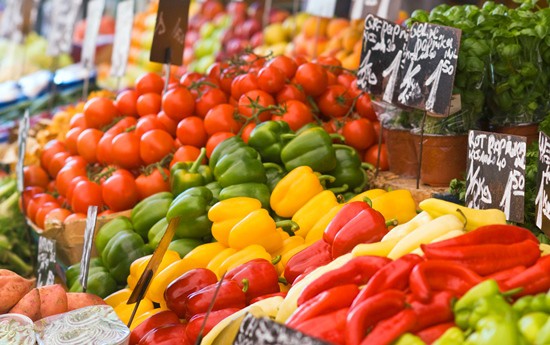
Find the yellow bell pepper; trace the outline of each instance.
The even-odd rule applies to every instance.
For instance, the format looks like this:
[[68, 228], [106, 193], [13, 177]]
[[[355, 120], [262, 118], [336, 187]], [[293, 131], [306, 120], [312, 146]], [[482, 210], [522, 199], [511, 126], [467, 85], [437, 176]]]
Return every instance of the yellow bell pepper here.
[[219, 266], [218, 272], [221, 276], [228, 271], [240, 265], [255, 259], [262, 258], [271, 261], [272, 257], [261, 245], [256, 244], [252, 244], [247, 247], [240, 250], [234, 254], [230, 256]]
[[126, 302], [129, 298], [132, 292], [132, 290], [128, 288], [125, 288], [114, 292], [108, 296], [104, 299], [105, 303], [114, 308], [120, 304], [121, 303]]
[[452, 214], [448, 214], [437, 218], [419, 227], [401, 239], [394, 247], [388, 255], [388, 257], [394, 260], [402, 256], [411, 252], [422, 244], [426, 244], [447, 233], [454, 230], [461, 230], [464, 228], [464, 224], [459, 218]]
[[[130, 267], [130, 274], [127, 279], [128, 286], [130, 289], [134, 289], [136, 285], [148, 264], [152, 255], [149, 255], [138, 259], [133, 262]], [[167, 250], [161, 262], [153, 279], [161, 271], [169, 265], [176, 261], [181, 260], [177, 251]]]
[[394, 190], [380, 195], [372, 199], [372, 208], [380, 212], [387, 221], [391, 219], [397, 219], [399, 225], [407, 222], [416, 216], [416, 205], [414, 200], [410, 191], [401, 189], [403, 190]]
[[[121, 303], [113, 309], [121, 321], [126, 325], [130, 319], [132, 313], [136, 303], [131, 304]], [[149, 311], [155, 309], [152, 301], [146, 298], [141, 301], [134, 318], [139, 316]]]
[[352, 256], [379, 256], [386, 257], [391, 251], [394, 247], [399, 241], [399, 239], [389, 239], [391, 240], [381, 241], [383, 242], [365, 243], [359, 244], [354, 247], [352, 251]]
[[322, 216], [320, 217], [307, 234], [305, 238], [305, 243], [311, 244], [317, 241], [322, 239], [324, 231], [328, 225], [336, 215], [346, 204], [339, 204], [333, 207]]
[[323, 187], [320, 182], [319, 178], [315, 172], [308, 166], [300, 166], [291, 171], [279, 181], [272, 192], [270, 199], [270, 205], [277, 215], [283, 217], [290, 218], [304, 205], [312, 198], [323, 191]]
[[355, 196], [348, 201], [349, 204], [349, 202], [360, 201], [364, 201], [365, 197], [371, 200], [377, 197], [386, 193], [387, 193], [387, 191], [383, 189], [370, 189]]
[[277, 231], [281, 237], [281, 238], [284, 242], [286, 239], [290, 238], [290, 235], [281, 228], [277, 228]]
[[164, 308], [160, 307], [162, 308], [158, 308], [150, 310], [138, 316], [134, 317], [134, 319], [130, 327], [131, 331], [138, 326], [144, 321], [148, 319], [150, 317], [160, 312], [168, 310], [168, 308]]
[[214, 272], [218, 277], [218, 279], [221, 278], [221, 274], [219, 273], [219, 269], [222, 263], [229, 257], [238, 252], [237, 251], [237, 250], [233, 248], [226, 248], [213, 258], [208, 264], [206, 268]]
[[295, 235], [305, 237], [319, 219], [321, 217], [327, 213], [330, 209], [338, 204], [335, 194], [329, 190], [325, 190], [313, 197], [293, 215], [292, 220], [298, 224], [300, 228], [295, 233]]
[[234, 225], [236, 224], [251, 212], [260, 209], [262, 206], [260, 201], [256, 199], [247, 197], [236, 197], [217, 202], [208, 210], [208, 218], [213, 222], [212, 227], [212, 235], [218, 242], [226, 246], [229, 246], [229, 234]]
[[541, 251], [541, 256], [545, 256], [550, 254], [550, 245], [548, 244], [541, 243], [539, 244], [539, 248]]
[[281, 248], [283, 244], [283, 240], [276, 228], [282, 223], [288, 223], [288, 221], [275, 222], [266, 209], [260, 209], [251, 212], [233, 227], [229, 234], [229, 246], [239, 250], [253, 244], [258, 244], [265, 248], [268, 252], [272, 253]]
[[151, 300], [157, 303], [164, 302], [164, 292], [167, 286], [173, 281], [184, 273], [192, 269], [197, 268], [203, 268], [207, 265], [202, 266], [196, 261], [190, 258], [185, 257], [173, 263], [157, 274], [154, 280], [152, 280], [148, 290], [147, 295], [150, 296]]
[[283, 245], [280, 249], [273, 253], [274, 258], [275, 257], [280, 256], [281, 258], [277, 264], [276, 265], [277, 270], [280, 274], [284, 272], [284, 267], [287, 265], [283, 266], [282, 263], [282, 259], [284, 255], [285, 254], [292, 250], [293, 248], [298, 247], [304, 244], [304, 240], [302, 237], [298, 236], [291, 236], [293, 237], [289, 237], [283, 241]]
[[430, 214], [433, 218], [448, 214], [453, 214], [461, 219], [465, 219], [466, 224], [465, 229], [466, 231], [470, 231], [482, 226], [494, 224], [506, 224], [506, 217], [503, 211], [496, 209], [491, 209], [479, 210], [466, 207], [450, 202], [444, 200], [433, 198], [423, 200], [419, 203], [419, 207]]
[[220, 243], [216, 242], [211, 242], [213, 243], [208, 243], [200, 245], [196, 247], [185, 256], [184, 258], [190, 259], [196, 263], [199, 268], [206, 268], [211, 260], [217, 255], [221, 252], [227, 248], [227, 247]]

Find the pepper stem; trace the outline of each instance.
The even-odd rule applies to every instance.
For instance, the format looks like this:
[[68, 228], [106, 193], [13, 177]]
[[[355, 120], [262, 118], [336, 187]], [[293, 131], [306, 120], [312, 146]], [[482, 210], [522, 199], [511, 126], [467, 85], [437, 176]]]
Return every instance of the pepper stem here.
[[281, 255], [278, 255], [274, 257], [271, 261], [272, 264], [275, 265], [276, 265], [281, 261], [282, 257]]
[[319, 175], [318, 178], [320, 182], [324, 181], [328, 181], [330, 183], [334, 182], [336, 178], [334, 176], [328, 175]]
[[353, 152], [355, 154], [357, 154], [354, 148], [348, 145], [342, 144], [334, 144], [332, 145], [334, 149], [345, 150], [347, 150]]
[[300, 226], [295, 222], [291, 220], [282, 220], [275, 223], [276, 227], [287, 228], [289, 228], [294, 232], [299, 229], [300, 229]]
[[372, 200], [368, 197], [364, 197], [363, 200], [363, 202], [367, 203], [370, 206], [368, 207], [372, 207]]
[[200, 153], [196, 160], [193, 163], [191, 167], [188, 171], [190, 173], [196, 173], [200, 165], [202, 160], [206, 157], [206, 150], [204, 147], [200, 149]]
[[243, 287], [242, 289], [243, 293], [246, 293], [248, 291], [249, 287], [249, 280], [245, 278], [243, 279], [242, 280]]
[[289, 133], [282, 133], [284, 134], [280, 134], [280, 138], [283, 140], [290, 140], [295, 138], [296, 136], [297, 138], [297, 134]]
[[392, 218], [392, 219], [386, 221], [385, 223], [386, 227], [393, 226], [394, 226], [398, 225], [398, 220], [396, 218]]
[[505, 297], [509, 297], [521, 292], [522, 290], [523, 292], [523, 287], [520, 287], [512, 289], [502, 292], [501, 294]]
[[334, 140], [334, 139], [338, 140], [342, 142], [345, 142], [345, 137], [343, 135], [336, 133], [331, 133], [329, 134], [330, 138]]
[[458, 207], [456, 210], [464, 219], [464, 230], [466, 227], [468, 222], [467, 218], [463, 212]]
[[360, 185], [353, 189], [353, 192], [357, 194], [361, 193], [366, 187], [369, 181], [368, 175], [367, 175], [366, 171], [362, 169], [363, 181]]
[[265, 162], [267, 163], [263, 163], [264, 170], [265, 169], [274, 169], [278, 171], [279, 173], [283, 173], [284, 171], [284, 169], [279, 165], [275, 163], [269, 162]]
[[375, 170], [375, 166], [367, 162], [362, 162], [361, 164], [361, 168], [363, 168], [365, 170], [371, 170], [371, 171]]
[[336, 194], [342, 193], [347, 191], [349, 188], [348, 184], [345, 184], [339, 187], [328, 188], [328, 190], [329, 190]]
[[283, 277], [279, 277], [278, 280], [278, 282], [284, 285], [288, 285], [288, 281]]

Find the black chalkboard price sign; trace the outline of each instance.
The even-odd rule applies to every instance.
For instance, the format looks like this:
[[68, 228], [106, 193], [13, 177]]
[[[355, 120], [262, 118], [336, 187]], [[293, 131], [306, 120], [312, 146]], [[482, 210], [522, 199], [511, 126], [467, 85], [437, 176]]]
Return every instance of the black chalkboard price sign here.
[[395, 103], [397, 97], [396, 88], [402, 61], [403, 54], [408, 38], [408, 31], [399, 25], [373, 15], [374, 14], [368, 14], [365, 20], [365, 24], [361, 57], [361, 64], [357, 76], [358, 86], [362, 89], [373, 95], [381, 97], [386, 102], [391, 103]]
[[184, 44], [188, 21], [190, 0], [160, 0], [159, 3], [150, 56], [150, 61], [160, 63], [167, 63], [175, 65], [182, 65]]
[[410, 28], [408, 41], [403, 57], [404, 61], [400, 74], [398, 102], [403, 105], [427, 111], [434, 116], [448, 116], [450, 111], [451, 99], [460, 43], [461, 31], [455, 28], [425, 23], [416, 23]]
[[308, 0], [305, 12], [314, 16], [330, 18], [337, 17], [348, 18], [350, 12], [351, 4], [351, 0]]
[[245, 315], [233, 344], [236, 345], [328, 345], [325, 341], [310, 337], [304, 334], [272, 320], [268, 318], [257, 318], [249, 313]]
[[466, 182], [466, 203], [468, 207], [478, 209], [497, 208], [502, 210], [506, 215], [506, 220], [522, 223], [524, 218], [525, 170], [526, 164], [526, 137], [479, 131], [470, 131], [468, 141], [467, 175]]
[[544, 232], [548, 236], [550, 236], [550, 138], [542, 132], [539, 132], [539, 157], [537, 177], [537, 193], [535, 201], [536, 209], [536, 226]]
[[53, 285], [55, 281], [56, 248], [56, 241], [39, 235], [38, 243], [37, 266], [37, 287], [49, 285]]

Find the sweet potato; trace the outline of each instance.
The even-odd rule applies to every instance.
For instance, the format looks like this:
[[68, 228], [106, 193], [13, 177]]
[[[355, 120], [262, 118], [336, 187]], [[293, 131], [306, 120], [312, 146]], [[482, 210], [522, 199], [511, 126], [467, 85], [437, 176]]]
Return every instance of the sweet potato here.
[[32, 289], [34, 284], [34, 280], [29, 280], [22, 277], [11, 271], [3, 269], [0, 269], [0, 314], [8, 312], [12, 307], [18, 303], [20, 299]]
[[40, 310], [42, 318], [63, 313], [67, 311], [67, 296], [64, 288], [59, 284], [45, 286], [37, 288], [40, 294]]
[[32, 321], [36, 321], [41, 319], [40, 306], [41, 305], [40, 300], [40, 296], [39, 292], [37, 288], [34, 288], [28, 292], [9, 312], [12, 313], [22, 314], [28, 316]]
[[96, 295], [88, 293], [68, 292], [67, 295], [67, 299], [68, 311], [69, 311], [89, 306], [98, 305], [106, 305], [105, 301], [100, 297]]

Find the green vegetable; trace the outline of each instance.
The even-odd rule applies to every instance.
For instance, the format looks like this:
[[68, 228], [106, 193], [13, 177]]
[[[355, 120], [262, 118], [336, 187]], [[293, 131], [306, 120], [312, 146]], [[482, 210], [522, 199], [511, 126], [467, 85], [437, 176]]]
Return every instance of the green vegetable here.
[[128, 276], [131, 263], [135, 260], [152, 253], [152, 249], [144, 243], [143, 238], [138, 234], [132, 231], [126, 230], [122, 230], [112, 237], [107, 244], [101, 256], [102, 261], [117, 283], [121, 284], [125, 283]]
[[122, 230], [133, 230], [133, 225], [129, 218], [124, 216], [119, 216], [111, 220], [103, 225], [99, 230], [96, 236], [95, 241], [96, 248], [100, 256], [103, 251], [109, 240], [118, 232]]
[[214, 169], [214, 175], [219, 184], [223, 187], [227, 187], [233, 185], [252, 182], [261, 183], [265, 183], [266, 181], [265, 171], [257, 151], [248, 146], [243, 146], [237, 148], [233, 151], [222, 156], [218, 161]]
[[249, 145], [259, 152], [263, 162], [268, 162], [281, 163], [281, 151], [285, 144], [285, 141], [281, 135], [283, 134], [292, 133], [292, 131], [286, 121], [267, 121], [257, 125], [251, 133], [248, 142]]
[[270, 197], [270, 191], [267, 185], [263, 183], [243, 183], [226, 187], [221, 190], [219, 196], [219, 200], [223, 200], [236, 197], [248, 197], [257, 199], [262, 203], [262, 208], [269, 209], [271, 204], [269, 203]]
[[150, 196], [140, 201], [133, 209], [131, 213], [131, 220], [133, 225], [134, 231], [140, 235], [143, 239], [147, 239], [147, 233], [152, 226], [161, 219], [165, 217], [174, 198], [172, 194], [168, 192], [162, 192]]
[[181, 258], [185, 256], [192, 250], [203, 243], [202, 241], [195, 239], [190, 239], [186, 238], [184, 239], [180, 239], [174, 240], [169, 244], [168, 249], [169, 250], [177, 251]]
[[336, 157], [335, 150], [332, 144], [332, 138], [322, 127], [314, 127], [304, 131], [297, 135], [283, 135], [286, 137], [294, 136], [292, 140], [282, 149], [281, 154], [282, 161], [287, 171], [290, 171], [300, 166], [310, 166], [314, 171], [324, 173], [333, 170], [336, 166]]
[[170, 171], [170, 177], [171, 191], [175, 196], [192, 187], [199, 186], [203, 186], [213, 181], [213, 176], [210, 167], [206, 165], [201, 165], [201, 161], [206, 157], [206, 149], [202, 148], [200, 154], [194, 162], [179, 162], [173, 165]]
[[203, 186], [199, 187], [193, 187], [180, 194], [170, 205], [165, 219], [169, 222], [172, 218], [176, 217], [180, 218], [178, 227], [175, 235], [179, 238], [190, 238], [201, 239], [207, 236], [211, 235], [211, 227], [212, 223], [207, 217], [209, 206], [213, 198], [212, 192], [207, 188]]

